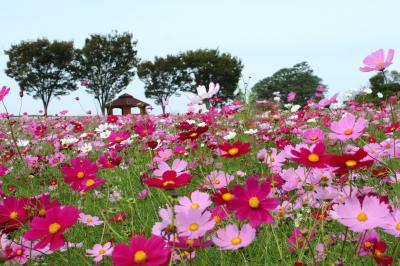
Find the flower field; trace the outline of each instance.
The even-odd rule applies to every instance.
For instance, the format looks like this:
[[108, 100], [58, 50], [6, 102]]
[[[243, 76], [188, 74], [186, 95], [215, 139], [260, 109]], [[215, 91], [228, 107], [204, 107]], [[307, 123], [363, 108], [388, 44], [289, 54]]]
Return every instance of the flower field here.
[[[193, 110], [183, 115], [146, 115], [69, 117], [65, 116], [38, 117], [2, 115], [0, 142], [0, 174], [2, 182], [0, 213], [1, 236], [0, 240], [1, 258], [8, 263], [38, 265], [318, 265], [399, 265], [400, 261], [400, 135], [399, 131], [400, 99], [393, 96], [382, 101], [379, 106], [351, 101], [337, 107], [336, 96], [296, 108], [284, 108], [279, 101], [260, 101], [256, 107], [235, 101], [218, 109], [211, 108], [205, 112]], [[4, 87], [0, 94], [1, 101], [7, 97], [8, 90]]]

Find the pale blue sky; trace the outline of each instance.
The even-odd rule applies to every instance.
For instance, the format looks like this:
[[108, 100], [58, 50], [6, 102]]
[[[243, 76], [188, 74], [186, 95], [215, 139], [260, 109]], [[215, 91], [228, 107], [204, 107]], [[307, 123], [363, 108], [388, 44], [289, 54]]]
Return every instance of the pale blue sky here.
[[[145, 60], [190, 49], [205, 48], [219, 48], [221, 52], [228, 52], [240, 58], [244, 64], [243, 78], [251, 77], [250, 87], [259, 80], [283, 67], [291, 66], [303, 60], [308, 61], [313, 69], [333, 91], [341, 91], [367, 84], [369, 78], [372, 74], [361, 73], [358, 69], [365, 55], [379, 48], [394, 48], [397, 52], [400, 45], [399, 22], [400, 1], [344, 0], [331, 1], [315, 0], [244, 1], [226, 0], [145, 0], [141, 1], [127, 0], [1, 0], [0, 49], [5, 50], [22, 40], [33, 40], [39, 37], [63, 40], [74, 40], [76, 46], [81, 47], [86, 37], [92, 33], [108, 33], [113, 30], [132, 32], [138, 43], [138, 55]], [[67, 109], [73, 114], [83, 114], [74, 97], [80, 96], [83, 107], [95, 112], [94, 100], [81, 89], [69, 95], [52, 101], [49, 110], [51, 114]], [[7, 58], [2, 51], [0, 57], [0, 83], [11, 87], [12, 91], [6, 99], [6, 103], [12, 113], [17, 113], [19, 102], [17, 83], [4, 74]], [[150, 99], [145, 99], [142, 82], [136, 78], [125, 91], [142, 100], [152, 103]], [[42, 108], [42, 103], [26, 95], [22, 110], [33, 114]], [[177, 112], [186, 110], [187, 99], [182, 96], [173, 99], [169, 111]], [[400, 69], [400, 57], [396, 54], [393, 69]], [[157, 106], [156, 113], [161, 110]]]

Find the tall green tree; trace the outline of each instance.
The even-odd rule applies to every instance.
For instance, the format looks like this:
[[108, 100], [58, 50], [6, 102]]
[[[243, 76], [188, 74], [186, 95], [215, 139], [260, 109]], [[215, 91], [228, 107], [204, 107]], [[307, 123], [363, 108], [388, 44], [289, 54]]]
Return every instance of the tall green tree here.
[[219, 83], [220, 87], [217, 97], [222, 98], [223, 102], [234, 98], [233, 92], [237, 88], [243, 66], [240, 60], [228, 53], [221, 53], [217, 50], [199, 49], [200, 50], [189, 51], [182, 53], [179, 55], [182, 59], [184, 64], [183, 68], [184, 72], [188, 74], [191, 80], [190, 85], [181, 90], [196, 93], [196, 86], [203, 85], [207, 87], [210, 82]]
[[165, 113], [165, 103], [173, 94], [179, 95], [178, 90], [183, 90], [189, 86], [190, 81], [186, 72], [184, 71], [182, 57], [169, 55], [164, 58], [158, 57], [154, 58], [154, 62], [146, 61], [140, 64], [138, 68], [138, 75], [145, 85], [145, 96], [148, 98], [154, 99], [156, 104], [160, 105], [164, 115]]
[[279, 91], [281, 96], [286, 99], [289, 92], [294, 91], [297, 95], [293, 103], [303, 105], [315, 94], [315, 88], [322, 85], [322, 79], [314, 74], [313, 70], [310, 67], [307, 62], [301, 62], [290, 68], [283, 68], [274, 73], [272, 76], [264, 78], [264, 79], [258, 82], [253, 86], [251, 98], [254, 99], [269, 99], [273, 98], [273, 92]]
[[5, 72], [10, 77], [16, 79], [21, 89], [29, 95], [32, 95], [34, 99], [41, 99], [45, 115], [47, 115], [50, 101], [54, 98], [66, 95], [78, 88], [72, 74], [71, 64], [74, 58], [74, 53], [73, 42], [59, 41], [50, 42], [48, 39], [39, 39], [35, 41], [23, 41], [16, 45], [12, 45], [10, 49], [5, 52], [9, 58]]
[[106, 35], [95, 34], [86, 39], [84, 47], [77, 50], [77, 59], [75, 62], [75, 77], [82, 80], [87, 79], [89, 82], [86, 87], [86, 91], [94, 96], [98, 102], [103, 115], [105, 114], [106, 108], [106, 103], [113, 99], [119, 93], [128, 86], [129, 83], [133, 80], [139, 60], [137, 57], [136, 42], [132, 38], [132, 34], [126, 33], [119, 34], [116, 32]]

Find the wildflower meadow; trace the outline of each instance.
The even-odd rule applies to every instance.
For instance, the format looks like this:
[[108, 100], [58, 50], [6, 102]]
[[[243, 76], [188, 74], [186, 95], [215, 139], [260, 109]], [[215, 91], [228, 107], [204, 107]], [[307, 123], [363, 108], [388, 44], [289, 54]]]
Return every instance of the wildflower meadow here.
[[[306, 105], [289, 104], [299, 96], [292, 92], [283, 99], [279, 92], [274, 93], [274, 99], [259, 100], [253, 103], [238, 99], [219, 105], [215, 102], [223, 87], [216, 83], [211, 83], [186, 96], [192, 101], [185, 114], [142, 115], [68, 116], [64, 112], [54, 116], [11, 115], [7, 110], [9, 92], [14, 89], [3, 85], [0, 95], [3, 110], [0, 127], [0, 170], [1, 182], [0, 223], [0, 257], [2, 262], [11, 265], [114, 265], [118, 266], [203, 265], [400, 265], [400, 97], [396, 95], [381, 97], [377, 103], [349, 100], [339, 103], [338, 94], [328, 97], [327, 87], [314, 88], [319, 97], [309, 98]], [[366, 57], [359, 71], [385, 74], [394, 59], [394, 51], [381, 49]]]

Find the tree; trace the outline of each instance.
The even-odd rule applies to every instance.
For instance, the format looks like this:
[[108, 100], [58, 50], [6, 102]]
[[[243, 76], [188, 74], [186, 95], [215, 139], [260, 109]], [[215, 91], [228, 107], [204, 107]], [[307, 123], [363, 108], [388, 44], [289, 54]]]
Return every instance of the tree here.
[[233, 92], [237, 88], [243, 66], [240, 60], [236, 57], [234, 57], [228, 53], [221, 53], [217, 50], [197, 50], [193, 51], [188, 51], [180, 54], [181, 59], [182, 57], [184, 67], [183, 71], [189, 75], [191, 81], [189, 85], [181, 90], [196, 93], [196, 87], [200, 85], [204, 85], [208, 87], [209, 82], [220, 83], [220, 90], [217, 96], [224, 101], [234, 98]]
[[76, 83], [72, 74], [71, 64], [74, 58], [74, 53], [73, 42], [57, 41], [51, 42], [46, 39], [39, 39], [35, 41], [23, 41], [19, 44], [10, 46], [12, 47], [8, 50], [4, 52], [10, 57], [5, 72], [8, 76], [15, 79], [18, 83], [21, 89], [29, 95], [32, 95], [34, 99], [41, 99], [43, 106], [45, 115], [47, 115], [49, 103], [53, 98], [68, 94], [77, 89]]
[[297, 95], [293, 103], [303, 105], [315, 94], [315, 88], [322, 85], [322, 79], [315, 75], [313, 71], [310, 67], [307, 62], [302, 62], [295, 65], [291, 68], [283, 68], [274, 73], [272, 76], [264, 78], [264, 79], [258, 82], [253, 86], [251, 98], [254, 99], [268, 99], [273, 98], [273, 92], [279, 91], [281, 96], [286, 99], [289, 92], [294, 91]]
[[156, 57], [154, 62], [146, 61], [140, 64], [138, 68], [138, 76], [145, 84], [145, 96], [155, 100], [156, 104], [160, 105], [164, 115], [165, 113], [165, 102], [180, 89], [184, 89], [188, 87], [190, 82], [186, 73], [184, 72], [182, 58], [178, 56], [172, 56], [170, 55], [165, 58]]
[[392, 71], [388, 71], [383, 73], [379, 72], [374, 76], [370, 78], [370, 86], [373, 93], [371, 95], [374, 101], [379, 101], [377, 98], [377, 93], [382, 93], [382, 94], [385, 98], [390, 96], [395, 95], [400, 92], [400, 73], [394, 70]]
[[113, 99], [116, 95], [126, 88], [133, 78], [135, 74], [135, 68], [139, 62], [135, 48], [137, 42], [132, 40], [132, 34], [126, 33], [120, 34], [114, 32], [107, 35], [95, 34], [86, 39], [84, 47], [77, 50], [77, 59], [75, 62], [75, 75], [76, 79], [87, 79], [89, 82], [85, 90], [90, 94], [94, 95], [100, 106], [103, 116], [105, 113], [106, 103]]

